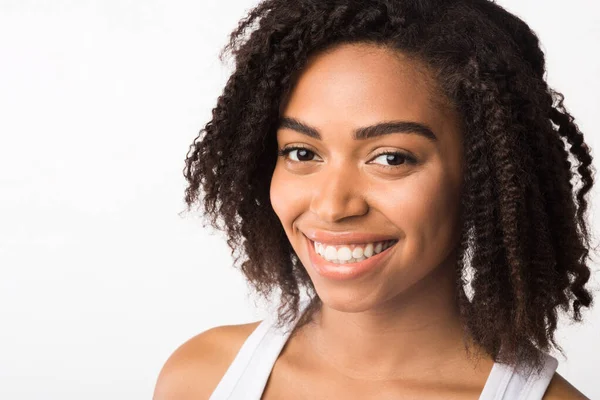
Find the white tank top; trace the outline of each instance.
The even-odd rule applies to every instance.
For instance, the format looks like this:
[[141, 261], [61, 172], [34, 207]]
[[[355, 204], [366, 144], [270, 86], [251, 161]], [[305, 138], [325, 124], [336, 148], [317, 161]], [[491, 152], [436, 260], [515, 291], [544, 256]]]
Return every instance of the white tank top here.
[[[211, 396], [209, 400], [260, 400], [273, 367], [293, 328], [298, 319], [288, 328], [277, 329], [274, 325], [274, 316], [263, 320], [248, 337]], [[558, 365], [558, 361], [549, 354], [543, 353], [544, 365], [540, 373], [536, 375], [532, 372], [523, 372], [507, 365], [495, 363], [492, 368], [481, 394], [478, 400], [541, 400], [551, 380]], [[304, 299], [300, 307], [301, 313], [308, 304], [308, 301]]]

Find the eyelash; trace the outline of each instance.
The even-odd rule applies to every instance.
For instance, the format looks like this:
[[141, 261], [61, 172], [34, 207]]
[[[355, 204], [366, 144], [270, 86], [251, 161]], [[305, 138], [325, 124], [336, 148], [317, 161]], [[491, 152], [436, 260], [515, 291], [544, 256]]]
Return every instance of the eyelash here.
[[[372, 157], [375, 159], [383, 155], [396, 155], [401, 157], [405, 161], [399, 165], [387, 165], [377, 164], [380, 166], [386, 168], [392, 169], [399, 168], [406, 165], [417, 165], [417, 160], [409, 154], [401, 152], [384, 151]], [[302, 146], [290, 146], [278, 150], [277, 154], [281, 157], [288, 157], [289, 153], [295, 150], [305, 150], [311, 153], [316, 154], [312, 151], [306, 147]], [[299, 163], [309, 162], [307, 161], [298, 161], [292, 160], [292, 162]]]

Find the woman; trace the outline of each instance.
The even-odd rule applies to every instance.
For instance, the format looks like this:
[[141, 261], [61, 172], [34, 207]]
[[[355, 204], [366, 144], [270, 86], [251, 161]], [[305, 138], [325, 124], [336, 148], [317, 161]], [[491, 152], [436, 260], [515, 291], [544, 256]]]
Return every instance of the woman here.
[[[203, 206], [214, 227], [225, 230], [243, 273], [260, 295], [280, 294], [278, 315], [250, 324], [216, 327], [191, 339], [174, 352], [160, 372], [154, 399], [581, 399], [586, 397], [555, 372], [558, 361], [548, 354], [551, 345], [561, 350], [554, 338], [559, 307], [581, 320], [580, 310], [593, 302], [586, 285], [591, 273], [586, 263], [590, 246], [585, 214], [587, 193], [593, 185], [590, 152], [559, 94], [544, 81], [545, 61], [536, 36], [523, 21], [488, 0], [295, 0], [268, 0], [260, 3], [232, 34], [227, 50], [236, 58], [236, 68], [219, 99], [212, 117], [190, 149], [184, 172], [189, 182], [185, 199], [191, 207], [203, 191]], [[574, 189], [573, 171], [581, 177], [582, 187]], [[576, 171], [571, 170], [570, 155], [578, 162]], [[307, 290], [308, 299], [300, 301], [301, 290]]]

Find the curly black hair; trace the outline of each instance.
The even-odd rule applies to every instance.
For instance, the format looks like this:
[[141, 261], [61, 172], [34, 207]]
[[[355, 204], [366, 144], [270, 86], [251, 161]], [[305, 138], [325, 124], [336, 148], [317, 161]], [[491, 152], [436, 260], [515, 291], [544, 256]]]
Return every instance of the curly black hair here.
[[[562, 352], [554, 337], [558, 307], [568, 314], [572, 305], [574, 321], [581, 321], [581, 307], [591, 307], [592, 296], [586, 285], [592, 273], [587, 264], [592, 249], [586, 218], [586, 195], [593, 186], [592, 157], [581, 132], [563, 103], [563, 95], [549, 87], [545, 80], [545, 59], [536, 35], [525, 22], [493, 2], [486, 0], [263, 0], [240, 21], [219, 57], [234, 56], [236, 66], [212, 112], [212, 118], [202, 129], [190, 147], [183, 172], [189, 184], [184, 194], [188, 212], [199, 198], [212, 227], [226, 232], [235, 262], [256, 292], [268, 299], [276, 288], [279, 292], [278, 324], [285, 324], [298, 317], [301, 289], [307, 289], [311, 301], [297, 327], [307, 322], [322, 303], [290, 243], [270, 203], [269, 188], [277, 157], [276, 133], [282, 105], [310, 56], [343, 43], [367, 43], [396, 50], [429, 65], [442, 91], [463, 117], [465, 169], [462, 200], [463, 220], [456, 279], [461, 319], [465, 332], [497, 362], [515, 365], [523, 360], [540, 369], [542, 365], [539, 349], [548, 351], [551, 344]], [[574, 179], [575, 170], [582, 183], [576, 190]], [[470, 268], [472, 279], [465, 278]], [[471, 296], [465, 291], [470, 284]]]

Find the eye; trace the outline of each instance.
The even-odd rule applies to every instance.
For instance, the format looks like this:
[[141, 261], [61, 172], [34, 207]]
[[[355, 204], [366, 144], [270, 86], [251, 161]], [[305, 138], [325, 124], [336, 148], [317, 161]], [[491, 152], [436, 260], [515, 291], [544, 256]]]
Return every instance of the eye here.
[[[406, 153], [400, 152], [391, 152], [383, 152], [376, 156], [373, 161], [381, 159], [384, 164], [379, 164], [386, 168], [399, 168], [406, 164], [411, 165], [416, 165], [417, 161], [414, 157]], [[293, 162], [300, 163], [314, 161], [314, 157], [317, 156], [314, 152], [307, 148], [302, 146], [291, 146], [278, 150], [278, 156], [287, 157]]]
[[384, 152], [375, 157], [373, 160], [381, 160], [384, 164], [381, 165], [387, 168], [396, 168], [400, 167], [405, 164], [412, 165], [416, 165], [417, 161], [414, 157], [408, 154], [400, 152]]
[[316, 155], [315, 153], [308, 149], [304, 147], [298, 146], [292, 146], [278, 150], [278, 156], [289, 157], [292, 161], [297, 162], [302, 162], [313, 161], [312, 157]]

